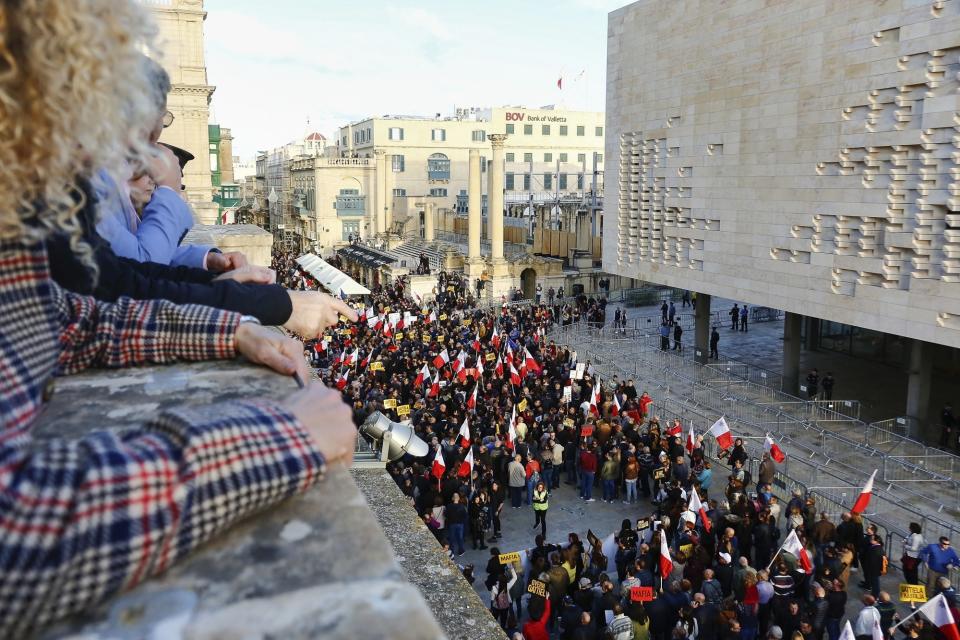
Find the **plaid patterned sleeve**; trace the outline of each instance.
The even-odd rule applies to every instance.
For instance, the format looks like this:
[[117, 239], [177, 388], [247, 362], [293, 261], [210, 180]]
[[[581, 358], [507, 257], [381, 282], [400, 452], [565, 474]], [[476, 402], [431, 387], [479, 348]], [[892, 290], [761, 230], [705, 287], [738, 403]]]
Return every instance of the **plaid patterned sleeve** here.
[[86, 608], [162, 570], [238, 519], [308, 488], [322, 476], [326, 464], [307, 433], [293, 415], [268, 402], [247, 402], [165, 412], [137, 433], [121, 435], [98, 431], [79, 441], [59, 441], [31, 455], [23, 449], [7, 447], [0, 450], [0, 473], [5, 485], [0, 502], [0, 637], [21, 637], [26, 631]]
[[204, 360], [232, 358], [236, 355], [234, 338], [240, 314], [198, 305], [178, 305], [162, 300], [134, 300], [124, 297], [114, 303], [104, 303], [54, 287], [54, 299], [59, 310], [61, 323], [59, 373], [70, 374], [93, 366], [122, 367], [147, 363], [166, 363], [183, 360]]

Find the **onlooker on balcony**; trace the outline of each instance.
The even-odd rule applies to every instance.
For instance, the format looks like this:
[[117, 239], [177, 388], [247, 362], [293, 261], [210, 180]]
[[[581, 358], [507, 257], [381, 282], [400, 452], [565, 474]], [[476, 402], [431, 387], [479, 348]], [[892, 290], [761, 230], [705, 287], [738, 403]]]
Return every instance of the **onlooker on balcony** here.
[[141, 72], [141, 50], [151, 48], [149, 21], [139, 4], [112, 0], [24, 0], [0, 5], [0, 120], [5, 132], [0, 139], [0, 369], [0, 552], [0, 637], [21, 637], [34, 627], [81, 610], [168, 567], [239, 518], [308, 488], [321, 477], [327, 462], [349, 459], [357, 436], [348, 409], [334, 392], [315, 385], [282, 401], [254, 400], [196, 409], [179, 407], [147, 418], [142, 429], [123, 433], [95, 432], [80, 440], [34, 446], [30, 432], [53, 388], [53, 378], [95, 366], [114, 367], [233, 357], [238, 353], [285, 374], [307, 375], [299, 344], [234, 313], [198, 306], [179, 306], [160, 300], [140, 302], [125, 298], [112, 305], [63, 290], [50, 279], [44, 238], [63, 231], [82, 264], [96, 271], [91, 248], [84, 242], [77, 212], [85, 203], [83, 188], [98, 167], [118, 174], [131, 166], [142, 170], [152, 153], [141, 137], [129, 135], [151, 112], [150, 89]]

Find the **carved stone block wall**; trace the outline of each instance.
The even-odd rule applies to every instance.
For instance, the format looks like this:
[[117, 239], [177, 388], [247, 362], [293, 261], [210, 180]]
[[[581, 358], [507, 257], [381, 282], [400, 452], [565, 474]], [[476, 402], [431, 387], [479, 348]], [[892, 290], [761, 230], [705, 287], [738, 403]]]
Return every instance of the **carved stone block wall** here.
[[641, 0], [610, 14], [608, 35], [607, 170], [619, 177], [619, 197], [606, 198], [606, 221], [603, 264], [610, 272], [934, 342], [960, 346], [960, 0], [826, 0], [788, 1]]

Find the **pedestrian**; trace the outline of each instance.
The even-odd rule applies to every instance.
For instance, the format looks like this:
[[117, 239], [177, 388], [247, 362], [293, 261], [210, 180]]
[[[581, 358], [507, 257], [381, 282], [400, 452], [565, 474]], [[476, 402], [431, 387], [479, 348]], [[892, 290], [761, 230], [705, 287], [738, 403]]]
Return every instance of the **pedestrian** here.
[[945, 536], [941, 536], [936, 544], [931, 543], [921, 552], [921, 557], [927, 566], [926, 588], [928, 593], [932, 593], [936, 586], [938, 578], [947, 576], [950, 567], [960, 567], [960, 559], [955, 551], [951, 546], [950, 540]]
[[659, 334], [661, 339], [661, 350], [665, 351], [669, 349], [670, 333], [670, 329], [668, 324], [666, 320], [664, 320], [661, 325], [659, 330]]
[[668, 314], [668, 321], [669, 325], [673, 325], [675, 321], [676, 311], [675, 305], [672, 300], [669, 305]]
[[827, 400], [832, 400], [833, 390], [835, 382], [832, 372], [828, 372], [820, 382], [820, 386], [822, 389], [822, 399]]
[[714, 326], [711, 333], [710, 340], [710, 353], [709, 357], [712, 359], [719, 359], [718, 350], [718, 344], [720, 340], [720, 335], [718, 331], [716, 326]]
[[814, 367], [808, 374], [806, 378], [807, 386], [808, 400], [814, 400], [817, 398], [818, 391], [819, 375], [818, 370]]
[[735, 302], [733, 306], [728, 313], [731, 319], [731, 330], [735, 331], [738, 330], [740, 317], [740, 312], [739, 305]]
[[674, 343], [673, 350], [676, 350], [682, 353], [682, 345], [681, 341], [683, 332], [683, 328], [678, 321], [674, 326], [674, 332], [673, 330], [674, 339]]
[[875, 606], [876, 600], [874, 596], [868, 594], [863, 596], [862, 601], [864, 608], [859, 612], [853, 625], [854, 633], [856, 640], [872, 640], [874, 627], [880, 624], [880, 614]]
[[468, 513], [466, 508], [460, 501], [461, 497], [459, 493], [454, 493], [451, 498], [451, 502], [446, 505], [445, 512], [446, 526], [448, 533], [448, 540], [450, 544], [451, 550], [457, 557], [462, 556], [465, 552], [464, 540], [465, 530], [468, 519]]
[[903, 554], [901, 558], [901, 564], [906, 582], [909, 584], [919, 584], [919, 567], [921, 560], [921, 554], [925, 546], [925, 542], [921, 532], [921, 524], [912, 521], [909, 525], [909, 534], [903, 541]]
[[950, 449], [959, 443], [955, 434], [957, 423], [951, 403], [945, 404], [941, 413], [941, 428], [939, 446], [943, 448]]
[[581, 450], [580, 459], [581, 482], [580, 491], [580, 498], [588, 502], [593, 502], [592, 493], [594, 480], [597, 469], [597, 456], [595, 452], [595, 445], [591, 444], [586, 448]]
[[526, 485], [526, 472], [522, 463], [522, 458], [518, 453], [508, 465], [508, 483], [512, 508], [518, 509], [522, 508], [523, 490]]
[[685, 308], [690, 305], [691, 299], [691, 295], [689, 290], [684, 290], [682, 297], [682, 308]]
[[743, 332], [747, 332], [748, 328], [748, 318], [749, 314], [747, 305], [745, 303], [741, 309], [740, 316], [740, 330]]
[[507, 626], [509, 613], [511, 612], [512, 599], [510, 593], [518, 579], [517, 573], [512, 564], [506, 566], [509, 575], [500, 574], [490, 592], [491, 612], [502, 628], [506, 630]]
[[535, 522], [533, 526], [534, 530], [538, 525], [541, 527], [541, 535], [546, 539], [546, 521], [547, 511], [549, 507], [549, 492], [544, 482], [541, 481], [536, 484], [533, 494], [533, 508], [535, 516]]
[[543, 290], [542, 284], [538, 283], [536, 286], [535, 294], [535, 298], [536, 304], [540, 304], [542, 296]]
[[668, 303], [664, 300], [661, 306], [661, 322], [665, 324], [668, 320], [668, 309], [669, 311]]

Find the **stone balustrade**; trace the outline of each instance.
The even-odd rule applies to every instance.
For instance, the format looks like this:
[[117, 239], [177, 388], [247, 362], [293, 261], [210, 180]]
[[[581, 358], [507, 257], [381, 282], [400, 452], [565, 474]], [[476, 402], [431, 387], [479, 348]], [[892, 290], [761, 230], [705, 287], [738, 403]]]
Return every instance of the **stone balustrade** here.
[[256, 225], [246, 224], [231, 224], [229, 225], [196, 225], [188, 232], [183, 241], [186, 244], [203, 244], [215, 246], [224, 252], [237, 251], [244, 253], [250, 263], [262, 266], [269, 266], [271, 262], [271, 255], [273, 240], [272, 234]]

